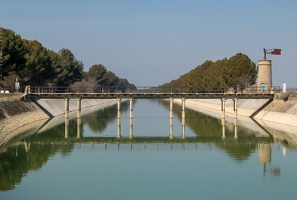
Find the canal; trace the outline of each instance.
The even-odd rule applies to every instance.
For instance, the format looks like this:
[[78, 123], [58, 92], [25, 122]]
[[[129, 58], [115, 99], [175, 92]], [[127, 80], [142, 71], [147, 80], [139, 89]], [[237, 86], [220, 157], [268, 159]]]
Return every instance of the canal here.
[[170, 124], [169, 113], [169, 102], [156, 100], [135, 100], [133, 108], [133, 120], [131, 124], [129, 109], [129, 101], [122, 102], [122, 112], [120, 123], [117, 117], [117, 105], [102, 109], [90, 108], [82, 112], [81, 119], [76, 119], [75, 114], [67, 120], [63, 116], [54, 118], [46, 123], [35, 133], [31, 133], [0, 153], [0, 200], [29, 199], [52, 199], [126, 199], [133, 200], [160, 199], [164, 200], [185, 199], [283, 199], [293, 199], [296, 195], [295, 189], [297, 182], [297, 156], [296, 147], [285, 140], [276, 140], [275, 136], [256, 122], [250, 119], [245, 120], [228, 118], [224, 120], [206, 115], [186, 108], [185, 115], [185, 121], [183, 126], [181, 108], [178, 104], [173, 106], [173, 118]]

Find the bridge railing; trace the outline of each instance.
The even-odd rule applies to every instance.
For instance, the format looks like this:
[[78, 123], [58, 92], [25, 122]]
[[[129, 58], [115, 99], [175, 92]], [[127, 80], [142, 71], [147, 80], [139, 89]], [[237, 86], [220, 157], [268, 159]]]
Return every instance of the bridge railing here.
[[280, 93], [280, 86], [266, 87], [259, 87], [237, 88], [232, 88], [220, 87], [222, 88], [214, 87], [162, 87], [146, 86], [130, 87], [108, 86], [103, 86], [91, 88], [77, 88], [54, 86], [56, 87], [38, 86], [27, 86], [24, 93], [83, 93], [234, 93], [264, 93], [268, 94], [273, 93]]

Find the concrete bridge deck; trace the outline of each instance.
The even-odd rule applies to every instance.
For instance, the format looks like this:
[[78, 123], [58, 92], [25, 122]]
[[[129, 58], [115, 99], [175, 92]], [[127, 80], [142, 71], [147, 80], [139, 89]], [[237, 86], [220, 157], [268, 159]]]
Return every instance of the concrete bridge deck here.
[[37, 98], [60, 99], [73, 99], [71, 98], [80, 99], [131, 99], [129, 98], [138, 99], [167, 99], [171, 98], [178, 99], [273, 99], [275, 88], [269, 88], [262, 90], [262, 92], [260, 88], [247, 88], [243, 91], [236, 92], [225, 89], [207, 90], [194, 90], [197, 92], [186, 93], [188, 92], [176, 92], [176, 91], [185, 91], [182, 89], [176, 88], [175, 92], [172, 89], [165, 88], [159, 87], [144, 87], [133, 89], [128, 89], [122, 90], [117, 88], [109, 87], [91, 92], [85, 92], [89, 90], [85, 87], [85, 91], [80, 91], [72, 92], [69, 88], [65, 87], [57, 87], [53, 88], [47, 87], [37, 87], [27, 86], [26, 89], [25, 94], [31, 98]]
[[[273, 88], [267, 89], [260, 92], [259, 88], [253, 89], [237, 92], [235, 91], [231, 92], [227, 90], [223, 89], [215, 91], [215, 90], [207, 92], [195, 92], [191, 93], [177, 92], [159, 92], [162, 91], [173, 91], [171, 90], [164, 90], [164, 88], [152, 87], [148, 89], [141, 89], [137, 88], [132, 90], [120, 90], [112, 88], [105, 89], [101, 89], [100, 92], [92, 93], [80, 92], [72, 93], [69, 88], [49, 88], [31, 87], [27, 86], [25, 93], [29, 98], [34, 99], [38, 98], [51, 99], [64, 99], [65, 103], [65, 119], [69, 119], [69, 99], [77, 99], [77, 118], [80, 119], [81, 117], [81, 103], [82, 99], [117, 99], [118, 127], [118, 137], [121, 137], [120, 125], [121, 123], [121, 99], [129, 99], [130, 103], [130, 124], [133, 124], [133, 99], [170, 99], [169, 112], [170, 110], [170, 126], [172, 126], [172, 117], [173, 103], [174, 99], [182, 99], [182, 126], [184, 131], [185, 125], [185, 103], [186, 99], [221, 99], [221, 104], [222, 118], [225, 118], [225, 105], [226, 99], [233, 99], [233, 104], [234, 118], [237, 118], [237, 105], [238, 99], [274, 99], [275, 94], [273, 92]], [[130, 137], [133, 137], [133, 129], [131, 129]], [[102, 92], [104, 91], [110, 91], [108, 92]]]
[[[173, 133], [173, 103], [174, 99], [182, 99], [182, 134], [181, 138], [186, 138], [185, 135], [185, 103], [186, 99], [220, 99], [221, 103], [222, 119], [225, 120], [225, 115], [226, 99], [232, 99], [234, 103], [233, 104], [234, 118], [237, 119], [237, 107], [238, 99], [273, 99], [275, 95], [272, 90], [266, 90], [266, 92], [259, 92], [259, 90], [240, 92], [225, 92], [221, 91], [201, 92], [190, 93], [178, 92], [158, 92], [161, 90], [150, 91], [152, 90], [136, 90], [127, 92], [121, 92], [118, 90], [113, 90], [113, 92], [99, 92], [95, 93], [77, 92], [78, 93], [65, 92], [65, 89], [63, 87], [63, 92], [51, 89], [37, 88], [38, 89], [31, 88], [33, 89], [28, 88], [26, 91], [26, 95], [30, 98], [34, 99], [38, 98], [51, 99], [60, 99], [65, 101], [65, 134], [67, 139], [69, 130], [67, 125], [69, 122], [69, 99], [76, 99], [77, 103], [77, 119], [78, 127], [81, 123], [81, 105], [82, 99], [117, 99], [117, 117], [118, 121], [117, 138], [118, 139], [122, 138], [121, 129], [121, 114], [122, 116], [121, 103], [122, 99], [129, 99], [130, 103], [130, 130], [129, 137], [130, 139], [134, 138], [133, 131], [133, 103], [134, 99], [169, 99], [169, 119], [170, 131], [169, 138], [172, 139], [174, 138]], [[222, 135], [226, 135], [223, 132]]]
[[168, 98], [181, 99], [183, 98], [188, 99], [236, 99], [234, 98], [241, 99], [273, 99], [275, 94], [267, 93], [26, 93], [31, 98], [35, 98], [58, 99], [72, 98], [79, 99], [77, 98], [83, 99], [116, 99], [118, 98], [123, 99], [127, 99], [131, 98], [136, 99], [170, 99]]

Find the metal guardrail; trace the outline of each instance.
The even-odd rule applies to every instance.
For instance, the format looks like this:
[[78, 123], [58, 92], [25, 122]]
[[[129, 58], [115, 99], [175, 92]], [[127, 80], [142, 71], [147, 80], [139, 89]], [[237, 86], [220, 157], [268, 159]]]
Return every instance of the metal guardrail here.
[[281, 91], [279, 86], [267, 87], [250, 87], [242, 89], [234, 88], [210, 88], [212, 87], [204, 88], [198, 88], [176, 87], [165, 87], [143, 86], [135, 87], [131, 88], [127, 87], [119, 87], [105, 86], [93, 88], [76, 88], [74, 89], [70, 87], [63, 87], [55, 86], [57, 87], [35, 86], [26, 86], [25, 93], [28, 94], [38, 94], [43, 93], [49, 94], [49, 93], [53, 94], [62, 93], [75, 93], [84, 94], [84, 93], [88, 94], [93, 93], [93, 94], [100, 93], [194, 93], [192, 94], [199, 93], [226, 93], [230, 94], [241, 93], [249, 93], [258, 94], [260, 93], [265, 94], [269, 94], [278, 93]]

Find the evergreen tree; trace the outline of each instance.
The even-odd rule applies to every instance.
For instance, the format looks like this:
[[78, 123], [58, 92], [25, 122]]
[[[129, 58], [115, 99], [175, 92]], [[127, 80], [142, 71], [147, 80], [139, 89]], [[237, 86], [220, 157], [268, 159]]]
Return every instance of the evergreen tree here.
[[183, 75], [178, 79], [162, 85], [168, 88], [174, 88], [174, 92], [200, 92], [219, 91], [223, 91], [229, 88], [238, 88], [242, 89], [246, 88], [255, 83], [257, 76], [257, 71], [255, 63], [251, 61], [249, 57], [241, 53], [239, 53], [229, 59], [225, 58], [221, 60], [214, 62], [210, 61], [206, 61], [201, 65], [197, 66], [197, 67], [186, 74]]
[[52, 61], [47, 49], [42, 46], [39, 42], [35, 40], [33, 41], [24, 40], [24, 43], [26, 47], [27, 51], [25, 55], [26, 61], [26, 67], [21, 71], [20, 72], [21, 77], [23, 81], [26, 85], [43, 86], [47, 85], [54, 77], [55, 75], [54, 69], [52, 67]]
[[[1, 28], [2, 38], [1, 47], [2, 53], [2, 60], [3, 64], [1, 72], [5, 79], [0, 84], [13, 87], [14, 82], [12, 81], [18, 78], [22, 85], [43, 86], [69, 86], [75, 83], [80, 83], [82, 85], [76, 84], [74, 88], [77, 88], [86, 85], [91, 85], [93, 89], [99, 86], [125, 86], [126, 88], [129, 86], [135, 86], [131, 84], [125, 79], [121, 79], [112, 72], [107, 70], [102, 64], [93, 65], [88, 72], [83, 72], [83, 63], [77, 60], [70, 50], [63, 48], [57, 53], [47, 49], [39, 42], [35, 40], [31, 41], [23, 39], [12, 31], [7, 29]], [[83, 78], [87, 79], [82, 82]]]
[[92, 79], [92, 78], [96, 80], [97, 84], [98, 85], [103, 86], [101, 85], [105, 85], [106, 79], [105, 74], [107, 73], [107, 69], [101, 64], [96, 64], [92, 66], [89, 70], [87, 74], [88, 78]]
[[17, 72], [21, 70], [25, 67], [25, 64], [26, 60], [24, 56], [26, 53], [26, 49], [24, 45], [23, 41], [20, 35], [15, 34], [12, 30], [6, 29], [0, 27], [2, 30], [2, 59], [2, 74], [3, 76], [7, 76], [9, 72], [13, 71]]
[[76, 82], [78, 82], [82, 80], [83, 76], [83, 65], [81, 61], [77, 61], [75, 57], [70, 50], [62, 48], [59, 52], [59, 59], [57, 69], [56, 71], [58, 72], [57, 79], [57, 84], [60, 86], [68, 86]]

